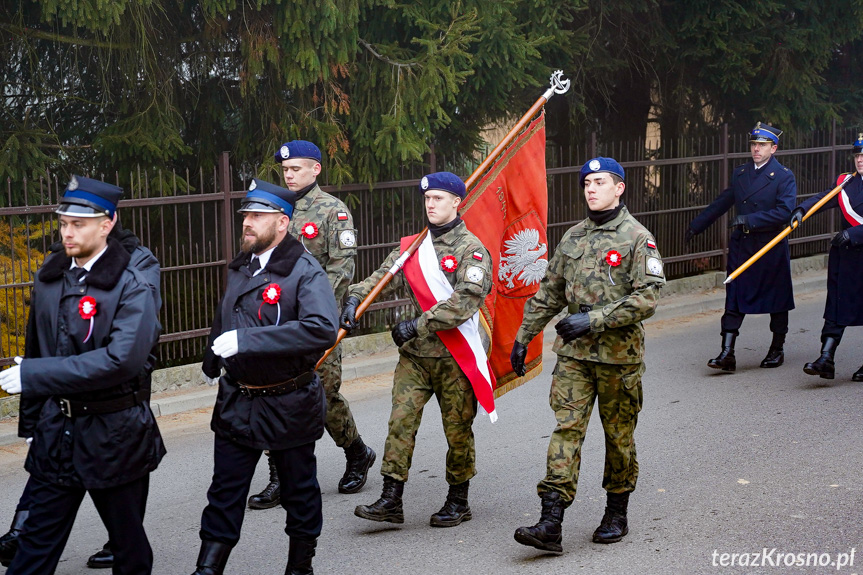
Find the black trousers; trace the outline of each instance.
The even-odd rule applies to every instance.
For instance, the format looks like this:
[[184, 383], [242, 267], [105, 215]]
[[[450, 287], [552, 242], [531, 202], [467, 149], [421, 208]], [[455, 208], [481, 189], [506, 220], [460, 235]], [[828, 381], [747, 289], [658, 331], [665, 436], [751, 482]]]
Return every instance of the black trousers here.
[[846, 326], [838, 324], [830, 320], [826, 319], [825, 320], [822, 330], [821, 338], [822, 344], [827, 337], [831, 337], [836, 340], [837, 344], [841, 342]]
[[[213, 480], [207, 494], [208, 504], [202, 513], [200, 536], [202, 540], [219, 542], [233, 547], [239, 540], [247, 500], [255, 469], [263, 450], [246, 447], [216, 435], [215, 439]], [[286, 450], [269, 450], [270, 457], [277, 469], [281, 487], [281, 504], [286, 512], [286, 524], [285, 531], [289, 536], [304, 539], [316, 539], [320, 534], [323, 522], [321, 493], [317, 478], [316, 458], [314, 454], [315, 443], [311, 443]]]
[[[739, 312], [726, 309], [721, 319], [721, 326], [722, 332], [729, 332], [739, 336], [739, 330], [746, 315]], [[775, 334], [779, 334], [784, 335], [788, 333], [789, 311], [770, 313], [770, 331]]]
[[18, 539], [19, 548], [11, 565], [5, 575], [48, 575], [54, 573], [69, 536], [80, 505], [86, 493], [89, 493], [101, 518], [109, 533], [115, 558], [113, 573], [125, 575], [148, 575], [152, 572], [153, 554], [143, 526], [143, 519], [149, 487], [149, 473], [140, 479], [112, 488], [87, 490], [83, 488], [62, 486], [44, 482], [32, 476], [29, 482], [30, 514]]

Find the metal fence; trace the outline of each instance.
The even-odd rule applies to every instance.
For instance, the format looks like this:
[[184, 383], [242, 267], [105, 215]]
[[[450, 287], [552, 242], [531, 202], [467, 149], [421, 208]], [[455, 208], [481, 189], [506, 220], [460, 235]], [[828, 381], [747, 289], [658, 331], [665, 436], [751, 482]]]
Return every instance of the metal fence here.
[[[212, 315], [223, 289], [227, 263], [235, 253], [240, 230], [236, 210], [245, 192], [249, 169], [232, 165], [226, 152], [212, 173], [148, 174], [143, 171], [103, 178], [126, 188], [126, 198], [119, 204], [122, 224], [133, 231], [161, 262], [163, 307], [159, 315], [163, 328], [158, 350], [162, 367], [198, 361], [202, 355]], [[732, 168], [749, 158], [746, 134], [729, 135], [725, 129], [709, 138], [668, 141], [600, 142], [594, 135], [585, 147], [547, 148], [549, 207], [548, 239], [551, 252], [567, 229], [585, 217], [585, 205], [577, 179], [582, 162], [597, 155], [616, 157], [625, 168], [627, 187], [623, 199], [633, 214], [655, 234], [670, 279], [724, 268], [728, 233], [725, 218], [686, 246], [682, 241], [688, 222], [727, 186]], [[52, 242], [57, 239], [53, 210], [66, 182], [48, 174], [37, 182], [9, 182], [0, 212], [0, 328], [0, 365], [8, 365], [23, 349], [27, 307], [33, 276]], [[365, 278], [376, 269], [403, 236], [416, 233], [425, 226], [424, 209], [416, 184], [424, 172], [444, 168], [467, 177], [473, 166], [453, 166], [432, 154], [425, 165], [405, 166], [401, 180], [368, 185], [354, 184], [335, 188], [322, 181], [324, 189], [345, 201], [352, 209], [360, 240], [355, 281]], [[857, 134], [851, 129], [834, 127], [830, 130], [785, 135], [777, 159], [796, 173], [798, 200], [831, 187], [838, 173], [852, 168], [847, 145]], [[838, 225], [836, 215], [812, 218], [791, 239], [793, 258], [825, 252]], [[396, 294], [391, 300], [376, 302], [362, 319], [358, 333], [381, 331], [412, 312], [405, 294]]]

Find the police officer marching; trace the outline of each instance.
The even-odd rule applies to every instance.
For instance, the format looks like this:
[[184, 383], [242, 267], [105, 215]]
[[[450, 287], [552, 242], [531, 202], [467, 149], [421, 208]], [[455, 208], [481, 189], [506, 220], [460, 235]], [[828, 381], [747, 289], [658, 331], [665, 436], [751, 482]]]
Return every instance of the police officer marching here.
[[[734, 206], [737, 214], [728, 225], [733, 229], [730, 238], [727, 264], [728, 274], [736, 269], [784, 229], [796, 202], [797, 185], [792, 171], [779, 163], [774, 157], [782, 131], [759, 122], [752, 131], [749, 138], [752, 160], [734, 170], [730, 187], [725, 190], [690, 223], [685, 238], [687, 242], [703, 231]], [[788, 328], [788, 313], [794, 306], [788, 239], [784, 239], [726, 287], [725, 311], [721, 319], [722, 348], [720, 354], [708, 362], [709, 367], [726, 371], [736, 371], [735, 342], [746, 314], [770, 314], [770, 329], [773, 335], [767, 354], [759, 366], [763, 368], [780, 367], [784, 361], [784, 344]]]
[[18, 433], [33, 440], [24, 466], [30, 473], [29, 516], [18, 538], [18, 548], [7, 574], [54, 573], [84, 495], [89, 493], [107, 529], [114, 555], [113, 573], [150, 574], [154, 557], [142, 524], [149, 486], [149, 473], [156, 468], [166, 452], [149, 403], [149, 360], [160, 330], [154, 287], [131, 262], [130, 252], [109, 235], [113, 229], [116, 205], [122, 194], [120, 187], [73, 175], [57, 210], [64, 251], [49, 255], [35, 278], [24, 360], [0, 374], [0, 387], [10, 393], [21, 393], [23, 406]]
[[565, 509], [572, 505], [577, 489], [582, 445], [592, 409], [596, 401], [605, 435], [606, 455], [602, 487], [607, 491], [607, 504], [601, 523], [592, 536], [595, 543], [613, 543], [621, 540], [628, 532], [627, 512], [630, 493], [635, 490], [638, 473], [634, 433], [642, 403], [641, 377], [644, 371], [644, 330], [641, 321], [653, 315], [664, 280], [662, 261], [653, 236], [629, 212], [620, 200], [625, 188], [625, 174], [621, 165], [613, 158], [597, 157], [584, 164], [579, 178], [588, 206], [588, 217], [567, 231], [551, 259], [537, 293], [525, 303], [524, 317], [510, 356], [514, 373], [524, 376], [527, 346], [563, 308], [570, 313], [556, 325], [557, 336], [553, 349], [558, 356], [550, 391], [550, 403], [557, 421], [548, 446], [546, 476], [536, 487], [541, 500], [541, 516], [536, 525], [517, 528], [514, 537], [518, 543], [551, 552], [562, 552], [562, 525]]
[[[321, 190], [315, 180], [321, 171], [321, 151], [312, 143], [300, 139], [284, 143], [275, 154], [275, 160], [281, 164], [285, 186], [296, 194], [296, 202], [288, 230], [318, 262], [326, 273], [337, 303], [341, 303], [354, 273], [357, 244], [356, 232], [350, 211], [341, 200]], [[376, 457], [375, 452], [365, 444], [360, 436], [348, 402], [340, 392], [341, 380], [341, 346], [332, 351], [318, 370], [327, 400], [326, 430], [338, 447], [344, 449], [346, 457], [346, 470], [338, 485], [339, 493], [356, 493], [365, 485], [368, 472]], [[269, 457], [270, 481], [263, 491], [249, 498], [249, 507], [253, 509], [266, 509], [279, 504], [280, 487], [274, 464]]]
[[335, 343], [339, 313], [325, 273], [318, 263], [288, 231], [296, 200], [295, 192], [255, 179], [241, 205], [243, 220], [242, 250], [229, 265], [226, 291], [216, 311], [202, 368], [207, 379], [218, 378], [219, 389], [211, 423], [215, 435], [213, 480], [207, 495], [209, 503], [202, 513], [200, 536], [202, 540], [195, 575], [221, 575], [233, 548], [239, 540], [246, 499], [257, 463], [263, 451], [268, 450], [282, 486], [281, 503], [286, 512], [286, 532], [290, 538], [286, 574], [311, 574], [316, 544], [322, 525], [321, 494], [316, 475], [315, 441], [323, 435], [326, 406], [324, 392], [314, 366], [326, 350]]
[[[851, 144], [855, 168], [852, 179], [846, 184], [841, 192], [826, 203], [822, 209], [840, 208], [842, 212], [842, 229], [833, 237], [829, 254], [827, 292], [821, 340], [821, 354], [815, 361], [805, 364], [803, 369], [805, 373], [832, 380], [835, 376], [834, 356], [846, 327], [863, 325], [863, 299], [860, 295], [860, 287], [863, 283], [863, 133]], [[789, 224], [801, 223], [804, 214], [829, 192], [829, 190], [808, 199], [794, 209]], [[863, 382], [863, 366], [852, 375], [852, 381]], [[836, 184], [843, 182], [848, 174], [842, 174]]]

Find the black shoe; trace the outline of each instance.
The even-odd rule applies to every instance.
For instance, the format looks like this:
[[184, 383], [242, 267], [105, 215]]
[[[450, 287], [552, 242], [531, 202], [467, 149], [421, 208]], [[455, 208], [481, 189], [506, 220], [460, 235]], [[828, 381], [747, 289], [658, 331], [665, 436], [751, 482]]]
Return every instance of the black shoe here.
[[621, 494], [607, 493], [607, 505], [600, 525], [593, 534], [593, 542], [597, 543], [608, 544], [620, 541], [628, 533], [627, 512], [629, 492]]
[[363, 443], [362, 439], [359, 437], [345, 449], [346, 459], [346, 470], [338, 485], [338, 492], [343, 493], [350, 494], [358, 492], [365, 484], [367, 479], [368, 471], [375, 461], [376, 455], [374, 451]]
[[450, 485], [446, 500], [442, 508], [430, 517], [430, 525], [436, 527], [451, 527], [456, 526], [465, 521], [471, 520], [472, 516], [468, 501], [469, 480], [456, 485]]
[[315, 555], [316, 539], [300, 539], [295, 537], [291, 537], [290, 542], [288, 564], [284, 575], [313, 575], [312, 560]]
[[774, 333], [772, 342], [766, 356], [762, 361], [760, 365], [761, 368], [775, 368], [781, 366], [784, 362], [784, 350], [785, 334], [780, 334]]
[[729, 332], [722, 332], [722, 350], [718, 357], [708, 361], [708, 367], [725, 371], [736, 371], [736, 360], [734, 350], [736, 334]]
[[558, 492], [542, 492], [541, 497], [541, 515], [538, 523], [531, 527], [519, 527], [515, 532], [514, 539], [521, 544], [543, 550], [558, 553], [562, 553], [562, 524], [564, 513], [564, 504]]
[[112, 568], [114, 563], [114, 556], [110, 546], [110, 541], [108, 541], [101, 550], [89, 557], [87, 563], [87, 567], [93, 569]]
[[356, 507], [355, 512], [356, 516], [373, 521], [388, 522], [399, 524], [404, 523], [404, 518], [402, 502], [404, 483], [386, 476], [384, 478], [382, 494], [379, 500], [368, 506], [362, 505]]
[[29, 514], [29, 510], [15, 511], [9, 531], [0, 538], [0, 566], [8, 567], [11, 563], [18, 550], [18, 537]]
[[280, 501], [280, 483], [276, 467], [269, 453], [267, 453], [269, 469], [269, 484], [259, 493], [250, 497], [248, 501], [248, 507], [251, 509], [268, 509], [279, 505]]
[[852, 381], [857, 382], [863, 382], [863, 366], [861, 366], [861, 368], [856, 371], [852, 376]]
[[201, 546], [197, 562], [197, 570], [191, 575], [223, 575], [226, 564], [232, 549], [229, 545], [222, 543], [212, 541], [202, 540]]
[[838, 342], [835, 338], [829, 337], [825, 337], [822, 344], [821, 355], [815, 362], [805, 363], [803, 370], [806, 374], [817, 375], [825, 379], [834, 379], [835, 375], [835, 367], [834, 360], [835, 352]]

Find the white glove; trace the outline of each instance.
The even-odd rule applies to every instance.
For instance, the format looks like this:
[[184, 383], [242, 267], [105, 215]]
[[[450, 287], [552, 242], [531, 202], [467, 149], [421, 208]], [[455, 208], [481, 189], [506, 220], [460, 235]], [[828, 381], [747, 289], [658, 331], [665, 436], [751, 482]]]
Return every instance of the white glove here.
[[238, 338], [236, 329], [222, 334], [215, 339], [211, 349], [218, 356], [225, 358], [232, 357], [238, 353]]
[[4, 371], [0, 372], [0, 386], [7, 394], [17, 394], [21, 393], [22, 389], [20, 366], [22, 359], [19, 355], [14, 358], [16, 365], [12, 366]]
[[26, 444], [29, 446], [32, 444], [33, 438], [34, 437], [30, 437], [25, 439]]
[[202, 370], [202, 376], [205, 383], [209, 386], [216, 386], [219, 380], [219, 377], [211, 378], [204, 372]]

